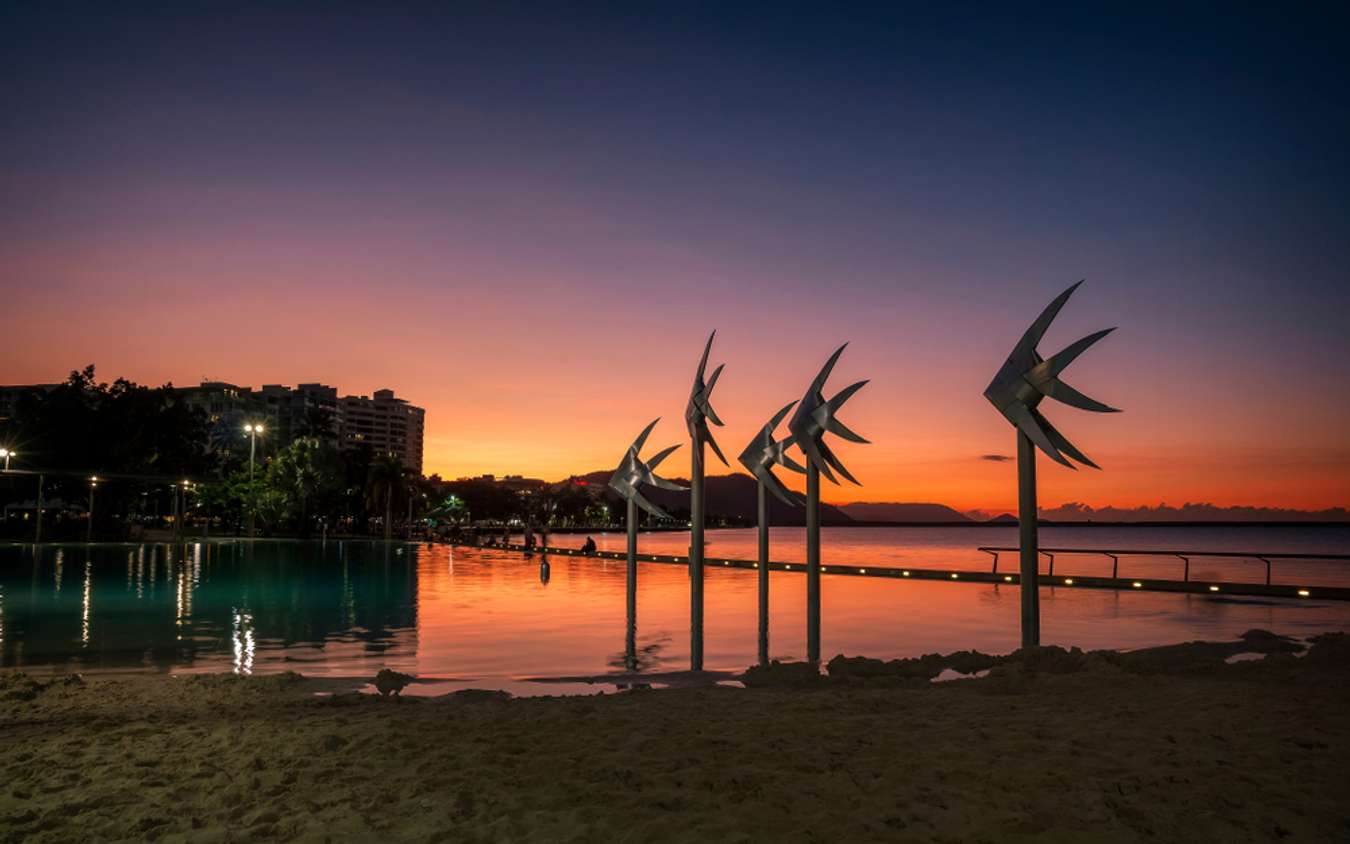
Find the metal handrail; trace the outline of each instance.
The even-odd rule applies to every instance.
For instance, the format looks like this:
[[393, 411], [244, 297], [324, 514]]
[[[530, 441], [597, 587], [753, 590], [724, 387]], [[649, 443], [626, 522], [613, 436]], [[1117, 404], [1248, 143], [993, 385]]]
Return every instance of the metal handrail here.
[[[1279, 585], [1209, 580], [1200, 582], [1146, 578], [1118, 578], [1116, 571], [1111, 578], [1077, 574], [1041, 578], [1046, 587], [1127, 590], [1214, 595], [1243, 596], [1350, 601], [1350, 586]], [[900, 568], [866, 565], [821, 565], [820, 571], [826, 574], [951, 583], [979, 583], [1020, 587], [1021, 575], [962, 569]], [[626, 558], [624, 552], [598, 550], [589, 552], [571, 548], [513, 545], [481, 545], [459, 542], [451, 544], [494, 551], [509, 551], [618, 561]], [[638, 562], [688, 565], [688, 557], [663, 554], [639, 553]], [[718, 559], [705, 560], [709, 566], [756, 570], [760, 566], [756, 560]], [[769, 570], [797, 573], [806, 572], [807, 566], [799, 562], [770, 562], [766, 565]], [[987, 552], [1019, 550], [980, 548]], [[1341, 559], [1342, 555], [1329, 555], [1334, 559]]]
[[[1199, 551], [1158, 549], [1146, 550], [1063, 548], [1043, 548], [1038, 551], [1050, 559], [1049, 575], [1054, 576], [1054, 558], [1056, 554], [1102, 555], [1112, 558], [1113, 563], [1112, 578], [1118, 577], [1119, 558], [1123, 556], [1150, 556], [1177, 557], [1183, 561], [1183, 582], [1189, 582], [1191, 558], [1199, 557], [1259, 560], [1265, 564], [1266, 572], [1265, 585], [1271, 585], [1272, 560], [1303, 560], [1350, 561], [1350, 554], [1329, 554], [1294, 552]], [[993, 572], [997, 573], [1000, 554], [1021, 551], [1018, 547], [981, 546], [976, 549], [993, 557]]]

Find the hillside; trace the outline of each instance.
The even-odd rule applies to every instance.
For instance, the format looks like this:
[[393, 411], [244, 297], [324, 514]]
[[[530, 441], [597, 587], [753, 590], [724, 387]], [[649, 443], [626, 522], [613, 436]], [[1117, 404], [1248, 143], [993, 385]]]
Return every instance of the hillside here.
[[[708, 515], [710, 519], [723, 518], [753, 524], [757, 521], [757, 482], [747, 474], [707, 475], [705, 482]], [[644, 487], [643, 493], [653, 503], [671, 513], [687, 514], [690, 506], [688, 492], [676, 492]], [[769, 501], [770, 524], [777, 526], [799, 526], [804, 524], [804, 509], [786, 506], [771, 495]], [[833, 505], [821, 504], [821, 522], [825, 525], [841, 525], [853, 523], [853, 519]], [[598, 471], [581, 476], [587, 482], [604, 486], [608, 481], [611, 471]], [[675, 477], [670, 479], [683, 485], [688, 485], [688, 479]]]
[[883, 503], [857, 502], [843, 505], [839, 508], [849, 517], [857, 522], [883, 522], [892, 523], [915, 522], [931, 523], [936, 522], [966, 523], [972, 521], [969, 517], [945, 505], [934, 503]]

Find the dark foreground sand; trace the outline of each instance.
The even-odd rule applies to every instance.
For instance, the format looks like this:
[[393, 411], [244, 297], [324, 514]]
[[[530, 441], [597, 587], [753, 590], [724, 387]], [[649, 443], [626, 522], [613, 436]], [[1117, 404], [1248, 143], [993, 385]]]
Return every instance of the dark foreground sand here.
[[1071, 654], [1049, 649], [1003, 661], [984, 679], [937, 684], [906, 677], [919, 663], [835, 663], [835, 678], [813, 688], [679, 689], [585, 697], [506, 700], [484, 693], [398, 702], [367, 696], [314, 697], [314, 684], [301, 678], [158, 677], [41, 684], [20, 675], [0, 675], [0, 839], [7, 841], [150, 840], [639, 841], [1266, 841], [1350, 841], [1350, 640], [1332, 634], [1301, 657], [1284, 654], [1228, 666], [1222, 657], [1251, 646], [1179, 649], [1131, 661], [1113, 654]]

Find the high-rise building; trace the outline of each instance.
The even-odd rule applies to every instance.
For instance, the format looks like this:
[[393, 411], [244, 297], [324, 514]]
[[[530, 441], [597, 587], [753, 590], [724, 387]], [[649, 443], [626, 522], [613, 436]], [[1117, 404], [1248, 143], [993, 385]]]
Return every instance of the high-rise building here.
[[284, 446], [300, 436], [316, 436], [344, 450], [369, 446], [373, 454], [390, 454], [400, 459], [407, 467], [420, 474], [423, 461], [423, 435], [425, 411], [396, 396], [392, 390], [378, 390], [371, 396], [339, 396], [336, 388], [318, 383], [304, 383], [293, 387], [271, 384], [255, 390], [221, 382], [203, 382], [199, 387], [179, 388], [189, 404], [203, 408], [218, 433], [213, 439], [237, 438], [245, 422], [262, 422], [268, 431], [268, 442], [275, 446]]
[[406, 400], [397, 398], [391, 389], [375, 391], [372, 396], [347, 396], [340, 399], [339, 434], [343, 449], [368, 445], [376, 454], [391, 454], [400, 458], [403, 464], [420, 475], [422, 468], [424, 409], [410, 405]]
[[[269, 383], [257, 389], [221, 381], [204, 381], [197, 386], [174, 388], [188, 405], [202, 410], [210, 424], [209, 447], [215, 449], [247, 448], [243, 425], [260, 422], [267, 432], [265, 436], [268, 449], [282, 448], [301, 436], [315, 436], [343, 450], [369, 447], [374, 454], [389, 454], [399, 458], [404, 465], [420, 474], [423, 466], [424, 409], [412, 405], [388, 389], [377, 390], [370, 396], [339, 396], [337, 388], [319, 383], [303, 383], [293, 387]], [[24, 395], [55, 389], [59, 384], [0, 386], [0, 424], [13, 415]]]

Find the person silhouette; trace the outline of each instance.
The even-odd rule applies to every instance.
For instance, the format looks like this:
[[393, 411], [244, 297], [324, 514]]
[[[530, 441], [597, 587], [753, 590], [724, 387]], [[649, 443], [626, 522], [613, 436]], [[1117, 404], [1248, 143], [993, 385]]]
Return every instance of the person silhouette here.
[[591, 554], [596, 552], [597, 546], [594, 540], [591, 536], [587, 536], [586, 540], [581, 549], [583, 553]]

